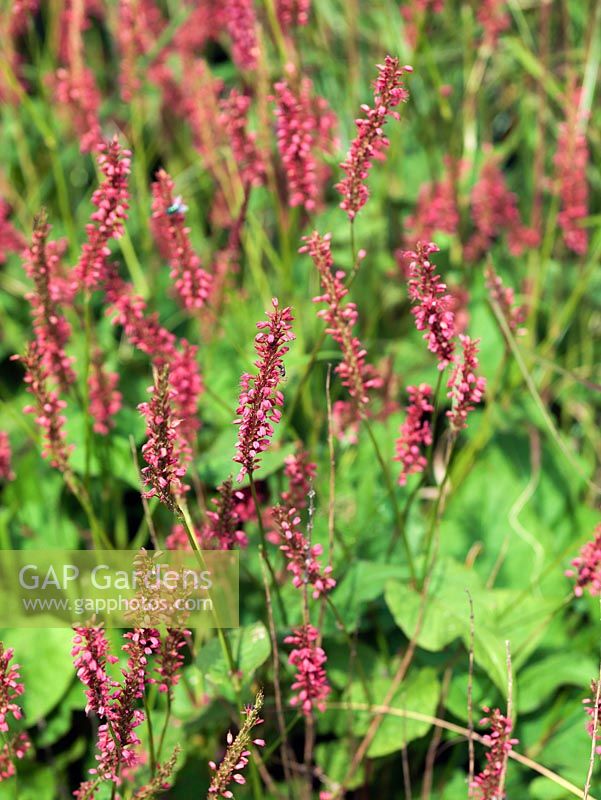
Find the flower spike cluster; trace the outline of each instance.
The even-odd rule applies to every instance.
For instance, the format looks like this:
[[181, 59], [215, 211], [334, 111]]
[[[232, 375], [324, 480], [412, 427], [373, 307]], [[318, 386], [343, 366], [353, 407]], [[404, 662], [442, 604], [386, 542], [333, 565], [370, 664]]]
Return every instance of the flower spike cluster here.
[[241, 481], [245, 474], [251, 475], [258, 466], [260, 453], [266, 451], [274, 431], [274, 424], [278, 423], [281, 417], [280, 409], [283, 405], [283, 394], [278, 388], [283, 376], [283, 356], [290, 350], [287, 343], [295, 339], [291, 325], [293, 318], [290, 307], [279, 309], [278, 299], [272, 299], [273, 311], [266, 312], [267, 321], [257, 322], [258, 333], [255, 338], [255, 349], [258, 357], [254, 364], [259, 374], [242, 373], [240, 383], [241, 389], [237, 411], [238, 416], [233, 423], [239, 426], [238, 439], [236, 445], [237, 453], [233, 460], [241, 465], [237, 480]]
[[420, 473], [427, 467], [427, 461], [422, 449], [432, 444], [432, 433], [429, 416], [434, 410], [432, 403], [432, 388], [426, 384], [422, 384], [418, 387], [410, 386], [406, 389], [410, 398], [406, 418], [400, 429], [400, 435], [396, 441], [396, 454], [394, 460], [400, 462], [402, 467], [398, 481], [400, 485], [406, 485], [408, 475]]
[[362, 109], [365, 113], [365, 117], [356, 120], [357, 134], [341, 167], [346, 177], [335, 186], [343, 198], [340, 206], [352, 221], [369, 198], [369, 192], [365, 183], [374, 159], [382, 159], [389, 143], [383, 132], [383, 127], [388, 116], [399, 120], [399, 114], [394, 108], [408, 99], [408, 93], [402, 83], [403, 74], [412, 72], [412, 66], [400, 66], [398, 59], [387, 55], [384, 64], [378, 66], [378, 76], [374, 85], [374, 108], [363, 104]]
[[213, 761], [209, 762], [209, 767], [214, 772], [208, 792], [208, 797], [234, 798], [233, 792], [228, 788], [233, 782], [239, 785], [245, 784], [246, 780], [241, 772], [248, 763], [251, 743], [260, 748], [265, 745], [264, 739], [253, 738], [252, 728], [263, 723], [260, 714], [263, 703], [263, 693], [261, 689], [257, 694], [253, 705], [246, 706], [244, 710], [245, 720], [239, 732], [235, 738], [231, 732], [226, 735], [227, 750], [219, 766]]
[[166, 253], [171, 267], [171, 277], [174, 281], [177, 294], [182, 306], [189, 310], [200, 309], [205, 305], [211, 293], [212, 281], [211, 277], [201, 266], [200, 258], [192, 248], [189, 235], [191, 230], [185, 225], [185, 207], [180, 198], [174, 196], [174, 181], [162, 168], [156, 175], [156, 180], [152, 185], [153, 200], [152, 205], [152, 218], [154, 235], [159, 243], [159, 250]]
[[310, 584], [313, 588], [312, 596], [315, 600], [326, 594], [335, 587], [336, 581], [331, 577], [332, 567], [328, 566], [323, 568], [317, 559], [322, 555], [323, 549], [320, 544], [312, 545], [300, 529], [301, 520], [295, 508], [287, 509], [277, 505], [273, 511], [273, 519], [279, 538], [280, 549], [288, 561], [287, 568], [293, 575], [293, 583], [295, 587], [300, 588]]
[[298, 693], [291, 699], [290, 704], [294, 707], [298, 706], [305, 716], [311, 716], [315, 709], [324, 712], [330, 689], [324, 665], [327, 660], [324, 650], [318, 645], [319, 637], [319, 631], [310, 624], [306, 624], [294, 630], [292, 635], [285, 638], [284, 642], [293, 646], [289, 659], [289, 663], [296, 668], [297, 672], [292, 688]]
[[111, 238], [119, 238], [123, 232], [123, 223], [127, 217], [128, 205], [128, 177], [130, 170], [130, 150], [122, 149], [116, 136], [110, 143], [102, 143], [99, 147], [98, 165], [106, 178], [92, 196], [92, 201], [97, 209], [91, 216], [90, 222], [86, 227], [87, 241], [83, 246], [81, 256], [74, 270], [75, 278], [81, 287], [90, 290], [97, 288], [107, 275], [106, 260], [110, 253], [108, 243]]
[[177, 510], [177, 498], [185, 492], [186, 488], [181, 480], [186, 471], [182, 465], [176, 451], [177, 429], [179, 422], [173, 418], [172, 405], [175, 393], [169, 386], [169, 370], [167, 366], [155, 371], [154, 386], [149, 389], [152, 395], [151, 401], [140, 404], [138, 408], [146, 420], [147, 430], [147, 441], [142, 447], [142, 452], [147, 465], [141, 470], [145, 482], [149, 487], [144, 496], [148, 498], [155, 496], [173, 511]]
[[412, 309], [417, 329], [425, 332], [424, 338], [428, 343], [428, 349], [437, 356], [439, 369], [443, 369], [453, 360], [454, 350], [455, 318], [452, 310], [452, 297], [447, 292], [447, 286], [435, 272], [436, 268], [430, 259], [431, 254], [440, 250], [433, 242], [417, 242], [416, 251], [408, 251], [403, 254], [409, 262], [409, 274], [408, 291], [411, 301], [415, 304]]
[[475, 375], [478, 368], [478, 340], [472, 340], [469, 336], [461, 335], [459, 337], [463, 353], [462, 362], [457, 361], [447, 385], [449, 390], [447, 396], [452, 400], [452, 407], [447, 413], [451, 428], [455, 433], [467, 427], [466, 421], [468, 413], [478, 404], [482, 401], [486, 385], [486, 378]]
[[313, 302], [326, 303], [328, 307], [318, 312], [318, 316], [324, 319], [328, 326], [325, 331], [340, 345], [342, 353], [342, 362], [335, 368], [356, 404], [365, 405], [369, 402], [368, 390], [374, 387], [377, 381], [373, 378], [365, 361], [367, 353], [358, 338], [353, 335], [353, 328], [359, 318], [355, 303], [351, 302], [342, 303], [349, 290], [344, 284], [345, 273], [341, 270], [335, 271], [331, 251], [331, 234], [322, 236], [315, 231], [310, 236], [303, 239], [306, 243], [298, 251], [310, 255], [319, 273], [324, 294], [313, 298]]
[[485, 707], [484, 711], [487, 715], [480, 721], [480, 725], [490, 725], [491, 732], [483, 736], [484, 742], [489, 748], [486, 754], [487, 765], [483, 771], [476, 775], [470, 788], [472, 792], [471, 797], [475, 800], [503, 800], [505, 794], [501, 787], [509, 752], [519, 740], [511, 738], [512, 724], [510, 719], [502, 715], [499, 709], [491, 710]]

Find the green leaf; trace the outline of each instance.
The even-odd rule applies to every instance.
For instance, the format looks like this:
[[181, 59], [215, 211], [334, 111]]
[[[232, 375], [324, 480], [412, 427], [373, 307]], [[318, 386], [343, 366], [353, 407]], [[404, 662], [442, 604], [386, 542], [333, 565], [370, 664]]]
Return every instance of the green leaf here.
[[564, 653], [559, 653], [547, 657], [520, 671], [519, 683], [518, 711], [522, 714], [531, 712], [540, 707], [560, 686], [573, 685], [582, 687], [583, 692], [587, 691], [590, 681], [597, 673], [598, 667], [594, 660], [581, 655], [577, 658], [566, 658]]
[[[261, 621], [255, 624], [231, 631], [225, 634], [229, 642], [233, 657], [234, 663], [246, 682], [250, 681], [255, 671], [268, 659], [271, 652], [271, 643], [267, 629]], [[208, 681], [220, 685], [229, 685], [231, 681], [228, 665], [223, 654], [219, 640], [215, 637], [202, 647], [197, 658], [197, 664], [199, 668], [205, 675]]]
[[[357, 626], [363, 607], [369, 602], [374, 600], [383, 593], [387, 582], [392, 578], [400, 578], [405, 572], [404, 568], [395, 564], [385, 564], [361, 560], [352, 564], [346, 574], [332, 594], [332, 600], [348, 629], [353, 629]], [[330, 631], [336, 631], [335, 621], [329, 619]]]
[[0, 636], [6, 647], [14, 647], [14, 659], [21, 667], [20, 672], [25, 691], [20, 699], [25, 713], [25, 723], [29, 728], [46, 716], [56, 706], [67, 691], [74, 677], [73, 665], [70, 653], [72, 644], [72, 630], [62, 628], [47, 628], [42, 631], [22, 628], [14, 629], [5, 628], [0, 630]]
[[410, 640], [417, 633], [417, 644], [427, 650], [439, 652], [457, 638], [461, 638], [467, 648], [470, 641], [470, 617], [468, 600], [465, 590], [469, 589], [473, 600], [475, 611], [474, 640], [474, 658], [477, 665], [487, 673], [502, 693], [506, 693], [505, 641], [481, 620], [488, 619], [487, 609], [489, 592], [484, 592], [479, 578], [473, 571], [449, 559], [441, 559], [431, 580], [422, 620], [420, 624], [422, 600], [420, 593], [410, 587], [393, 580], [386, 587], [385, 600], [397, 624]]
[[[440, 685], [434, 669], [427, 667], [410, 674], [397, 691], [388, 705], [391, 709], [398, 708], [421, 713], [430, 717], [435, 714], [440, 694]], [[419, 721], [387, 713], [383, 718], [368, 751], [368, 757], [377, 757], [387, 755], [403, 748], [410, 742], [426, 734], [431, 726], [429, 722]], [[390, 679], [379, 678], [369, 683], [373, 705], [383, 704], [390, 687]], [[355, 711], [354, 733], [358, 735], [365, 734], [374, 715], [370, 712]], [[362, 685], [356, 682], [351, 686], [351, 701], [357, 703], [369, 703]]]
[[[45, 767], [38, 767], [30, 771], [23, 769], [22, 764], [17, 764], [17, 777], [0, 783], [0, 800], [13, 800], [17, 797], [21, 800], [54, 800], [57, 796], [57, 788], [56, 783], [57, 777], [55, 768]], [[16, 793], [15, 781], [18, 781], [18, 793]]]

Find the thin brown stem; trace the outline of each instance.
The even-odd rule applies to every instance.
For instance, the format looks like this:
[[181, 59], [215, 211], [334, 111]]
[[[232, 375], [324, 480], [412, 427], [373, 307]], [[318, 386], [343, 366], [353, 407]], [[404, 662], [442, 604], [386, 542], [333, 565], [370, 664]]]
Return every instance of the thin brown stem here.
[[284, 775], [288, 790], [288, 796], [292, 798], [292, 773], [290, 763], [290, 753], [282, 702], [280, 668], [280, 661], [276, 631], [273, 614], [273, 609], [265, 556], [262, 546], [260, 550], [261, 569], [268, 615], [268, 624], [272, 647], [272, 656], [274, 676], [274, 695], [277, 721], [281, 740], [281, 752]]

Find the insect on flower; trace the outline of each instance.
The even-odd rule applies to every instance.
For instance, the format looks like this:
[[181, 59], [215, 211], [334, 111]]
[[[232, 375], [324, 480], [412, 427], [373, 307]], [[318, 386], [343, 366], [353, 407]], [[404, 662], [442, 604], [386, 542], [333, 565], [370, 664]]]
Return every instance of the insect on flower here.
[[188, 210], [188, 206], [183, 202], [181, 195], [179, 195], [174, 198], [174, 202], [167, 209], [167, 214], [171, 216], [177, 213], [185, 214]]

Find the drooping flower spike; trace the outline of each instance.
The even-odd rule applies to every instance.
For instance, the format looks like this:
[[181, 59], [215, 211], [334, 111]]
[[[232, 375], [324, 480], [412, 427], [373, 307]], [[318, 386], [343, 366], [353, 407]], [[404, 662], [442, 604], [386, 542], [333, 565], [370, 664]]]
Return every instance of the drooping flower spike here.
[[283, 393], [278, 388], [283, 376], [283, 356], [289, 351], [288, 342], [294, 340], [291, 323], [294, 319], [289, 307], [280, 309], [278, 301], [275, 297], [272, 301], [274, 311], [266, 312], [267, 321], [257, 322], [258, 333], [255, 338], [255, 349], [258, 357], [255, 363], [257, 374], [243, 373], [240, 382], [241, 389], [237, 411], [238, 416], [234, 422], [239, 428], [236, 446], [237, 453], [233, 460], [241, 465], [238, 477], [239, 482], [247, 474], [251, 475], [260, 463], [260, 454], [266, 450], [274, 432], [274, 425], [280, 421], [283, 402]]

